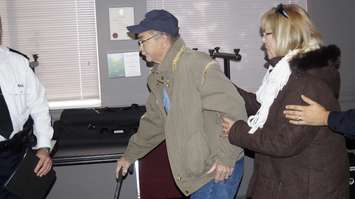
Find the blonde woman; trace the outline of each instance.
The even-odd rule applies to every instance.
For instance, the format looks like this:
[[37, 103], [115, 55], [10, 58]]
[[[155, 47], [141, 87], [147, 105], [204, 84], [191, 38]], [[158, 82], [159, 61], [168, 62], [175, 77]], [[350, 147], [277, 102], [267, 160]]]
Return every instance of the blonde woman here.
[[261, 18], [261, 27], [262, 39], [269, 62], [269, 66], [262, 83], [255, 95], [238, 88], [238, 90], [246, 102], [246, 106], [249, 116], [248, 121], [233, 121], [228, 118], [224, 118], [223, 128], [231, 143], [235, 145], [255, 151], [254, 172], [248, 190], [248, 196], [254, 199], [342, 199], [348, 198], [348, 163], [345, 145], [343, 136], [333, 133], [326, 127], [302, 126], [290, 124], [284, 116], [283, 111], [287, 104], [304, 104], [300, 96], [304, 94], [317, 101], [328, 109], [333, 110], [339, 110], [337, 99], [339, 91], [340, 80], [338, 71], [340, 51], [336, 46], [322, 46], [321, 37], [312, 23], [306, 11], [299, 6], [294, 4], [284, 5], [280, 5], [267, 11]]

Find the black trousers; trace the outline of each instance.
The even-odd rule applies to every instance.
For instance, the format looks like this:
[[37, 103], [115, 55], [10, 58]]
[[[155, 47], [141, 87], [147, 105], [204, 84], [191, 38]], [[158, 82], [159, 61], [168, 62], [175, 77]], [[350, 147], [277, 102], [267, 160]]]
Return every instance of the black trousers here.
[[0, 199], [20, 199], [17, 197], [9, 192], [4, 188], [4, 184], [10, 176], [15, 169], [16, 167], [23, 157], [25, 151], [23, 146], [19, 148], [15, 149], [9, 149], [1, 151], [0, 152]]

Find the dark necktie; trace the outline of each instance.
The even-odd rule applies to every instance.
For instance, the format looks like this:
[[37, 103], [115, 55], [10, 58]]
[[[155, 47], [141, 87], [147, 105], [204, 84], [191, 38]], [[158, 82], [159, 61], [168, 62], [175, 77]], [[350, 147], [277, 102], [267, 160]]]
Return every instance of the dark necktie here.
[[0, 134], [8, 140], [13, 130], [13, 128], [10, 115], [9, 112], [6, 102], [2, 93], [1, 86], [0, 89]]

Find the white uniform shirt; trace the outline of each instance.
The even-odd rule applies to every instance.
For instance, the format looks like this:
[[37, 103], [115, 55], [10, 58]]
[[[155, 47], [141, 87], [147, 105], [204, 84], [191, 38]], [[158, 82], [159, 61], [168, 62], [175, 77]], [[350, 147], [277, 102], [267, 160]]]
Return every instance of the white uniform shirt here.
[[[2, 92], [8, 107], [14, 129], [10, 137], [11, 138], [18, 132], [22, 130], [24, 124], [28, 118], [30, 114], [34, 122], [33, 131], [37, 139], [37, 144], [35, 148], [51, 147], [50, 142], [53, 135], [53, 128], [51, 127], [49, 109], [44, 87], [41, 84], [29, 66], [28, 60], [22, 56], [9, 51], [9, 49], [0, 47], [0, 84]], [[0, 135], [0, 141], [3, 141], [7, 139]]]

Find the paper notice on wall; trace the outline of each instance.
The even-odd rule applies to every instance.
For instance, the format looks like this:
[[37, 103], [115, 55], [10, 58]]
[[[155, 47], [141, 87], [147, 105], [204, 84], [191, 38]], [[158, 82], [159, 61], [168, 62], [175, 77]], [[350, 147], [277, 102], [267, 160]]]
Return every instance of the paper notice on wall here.
[[140, 65], [140, 61], [139, 52], [131, 52], [127, 53], [119, 53], [109, 54], [107, 55], [108, 59], [108, 74], [109, 78], [126, 77], [131, 77], [140, 76], [141, 74]]
[[141, 75], [140, 66], [140, 61], [139, 52], [132, 52], [130, 53], [125, 53], [124, 56], [125, 72], [125, 76], [128, 77], [140, 76]]
[[126, 27], [132, 25], [134, 25], [134, 8], [132, 7], [122, 7], [120, 8], [109, 8], [110, 31], [110, 36], [111, 40], [126, 40], [130, 39], [128, 35], [127, 34], [128, 31]]

